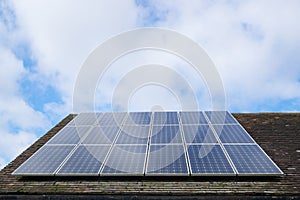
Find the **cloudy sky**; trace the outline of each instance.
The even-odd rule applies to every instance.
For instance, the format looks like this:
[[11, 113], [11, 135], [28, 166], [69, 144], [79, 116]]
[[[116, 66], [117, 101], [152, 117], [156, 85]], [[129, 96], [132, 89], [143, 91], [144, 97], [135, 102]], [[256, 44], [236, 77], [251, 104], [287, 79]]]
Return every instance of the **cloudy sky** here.
[[[196, 0], [186, 1], [145, 1], [141, 0], [121, 1], [112, 0], [102, 1], [84, 1], [54, 0], [48, 1], [32, 0], [0, 1], [0, 163], [0, 167], [8, 163], [65, 116], [73, 111], [72, 107], [74, 86], [83, 62], [96, 47], [113, 36], [129, 30], [145, 27], [158, 27], [170, 29], [180, 33], [197, 42], [207, 53], [214, 63], [223, 81], [226, 97], [227, 109], [233, 112], [257, 112], [300, 111], [300, 28], [298, 20], [300, 19], [300, 0], [266, 1], [200, 1]], [[108, 75], [99, 81], [100, 85], [95, 94], [96, 99], [95, 106], [100, 111], [111, 111], [111, 92], [116, 87], [121, 76], [132, 70], [129, 66], [146, 64], [154, 60], [160, 64], [176, 65], [173, 70], [179, 70], [193, 87], [199, 89], [197, 97], [203, 109], [210, 109], [209, 94], [202, 80], [193, 77], [193, 71], [174, 61], [179, 58], [172, 58], [164, 52], [145, 52], [141, 54], [137, 53], [121, 59], [107, 71]], [[180, 105], [172, 93], [159, 85], [154, 85], [134, 93], [128, 104], [129, 110], [146, 110], [156, 106], [166, 109], [181, 109]]]

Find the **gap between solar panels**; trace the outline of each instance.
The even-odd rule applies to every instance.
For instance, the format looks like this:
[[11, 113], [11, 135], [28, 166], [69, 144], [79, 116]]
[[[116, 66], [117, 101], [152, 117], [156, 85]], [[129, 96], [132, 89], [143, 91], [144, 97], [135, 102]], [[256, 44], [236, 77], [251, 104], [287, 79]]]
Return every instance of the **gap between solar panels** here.
[[188, 111], [186, 112], [161, 112], [97, 113], [80, 113], [36, 152], [12, 173], [13, 175], [32, 176], [158, 176], [276, 176], [284, 174], [280, 169], [228, 111]]

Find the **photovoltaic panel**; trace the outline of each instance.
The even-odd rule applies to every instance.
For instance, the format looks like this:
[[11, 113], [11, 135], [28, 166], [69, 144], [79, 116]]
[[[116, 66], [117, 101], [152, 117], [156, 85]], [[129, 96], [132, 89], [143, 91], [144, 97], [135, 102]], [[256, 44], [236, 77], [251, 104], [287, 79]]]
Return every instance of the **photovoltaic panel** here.
[[238, 175], [250, 175], [254, 174], [259, 175], [270, 175], [275, 174], [279, 175], [283, 173], [281, 171], [273, 162], [263, 151], [259, 146], [255, 145], [225, 145], [225, 148], [238, 172]]
[[213, 132], [209, 126], [207, 125], [183, 125], [183, 130], [185, 138], [185, 142], [188, 143], [217, 143], [217, 140]]
[[129, 125], [135, 125], [135, 124], [139, 125], [143, 124], [141, 125], [149, 125], [151, 120], [151, 114], [153, 113], [149, 112], [132, 112], [128, 114], [128, 118], [127, 116], [125, 123], [124, 121], [124, 124]]
[[89, 126], [67, 126], [64, 128], [55, 135], [47, 144], [76, 144], [86, 136], [90, 128]]
[[235, 173], [224, 153], [220, 146], [221, 145], [215, 144], [217, 145], [188, 145], [188, 155], [190, 163], [191, 170], [191, 174], [194, 175], [235, 175]]
[[255, 142], [247, 132], [228, 111], [215, 111], [197, 112], [170, 112], [96, 113], [81, 113], [54, 136], [13, 173], [17, 175], [76, 175], [80, 176], [91, 175], [116, 175], [126, 176], [137, 175], [172, 175], [231, 175], [236, 174], [240, 176], [255, 175], [282, 175], [281, 171], [276, 165]]
[[148, 160], [146, 175], [188, 175], [188, 170], [185, 155], [184, 149], [182, 145], [150, 145], [150, 152]]
[[60, 146], [45, 145], [40, 149], [24, 163], [16, 170], [15, 170], [13, 174], [18, 175], [18, 174], [27, 175], [41, 175], [45, 174], [49, 175], [53, 174], [60, 165], [67, 155], [71, 152], [74, 147], [73, 145], [64, 146], [60, 145]]
[[151, 144], [158, 144], [165, 143], [163, 144], [176, 143], [182, 143], [181, 135], [179, 126], [177, 125], [165, 125], [163, 126], [153, 126], [152, 129], [151, 140]]
[[119, 127], [117, 126], [96, 126], [94, 127], [93, 127], [87, 136], [83, 141], [82, 144], [112, 144], [112, 143], [117, 135], [119, 130]]
[[74, 152], [71, 156], [61, 168], [58, 172], [57, 174], [64, 175], [72, 174], [75, 175], [98, 175], [99, 172], [102, 164], [109, 150], [110, 146], [88, 145], [80, 145]]
[[100, 175], [143, 175], [144, 173], [144, 165], [146, 157], [146, 155], [147, 145], [114, 145], [112, 151], [109, 156], [102, 171], [101, 171]]
[[231, 114], [227, 111], [205, 111], [205, 113], [207, 116], [209, 120], [212, 124], [236, 124], [238, 123]]
[[139, 125], [141, 126], [122, 126], [121, 128], [122, 130], [118, 138], [116, 143], [119, 144], [143, 144], [147, 145], [149, 137], [150, 127], [151, 126], [143, 126]]
[[78, 125], [76, 126], [85, 125], [91, 125], [95, 124], [98, 115], [95, 113], [81, 113], [77, 115], [69, 124], [70, 125]]
[[180, 116], [182, 124], [186, 125], [187, 124], [208, 124], [208, 123], [202, 112], [198, 111], [199, 112], [180, 112]]
[[177, 112], [155, 112], [154, 115], [153, 124], [156, 125], [175, 124], [178, 124], [179, 123], [178, 118]]
[[97, 120], [97, 125], [109, 126], [113, 126], [122, 124], [123, 121], [126, 115], [126, 113], [102, 113]]
[[223, 143], [255, 143], [254, 141], [246, 131], [239, 125], [215, 125], [213, 126], [220, 139], [222, 142]]

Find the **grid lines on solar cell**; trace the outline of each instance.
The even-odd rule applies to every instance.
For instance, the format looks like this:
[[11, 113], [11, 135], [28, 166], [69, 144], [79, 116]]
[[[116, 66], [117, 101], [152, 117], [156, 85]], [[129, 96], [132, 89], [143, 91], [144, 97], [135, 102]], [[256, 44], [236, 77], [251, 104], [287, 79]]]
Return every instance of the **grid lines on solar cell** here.
[[100, 175], [111, 175], [124, 174], [139, 175], [143, 175], [144, 171], [144, 165], [146, 157], [146, 153], [147, 145], [114, 145], [112, 151], [109, 156], [102, 171], [101, 171]]
[[151, 144], [157, 144], [178, 143], [182, 143], [181, 135], [179, 126], [177, 125], [165, 125], [163, 126], [153, 126], [152, 129], [151, 140]]
[[237, 124], [237, 122], [234, 118], [229, 112], [225, 111], [205, 111], [205, 113], [212, 124]]
[[246, 131], [239, 125], [213, 125], [214, 128], [222, 143], [254, 143], [253, 139], [252, 139]]
[[185, 138], [186, 143], [217, 143], [217, 140], [214, 135], [211, 129], [208, 125], [183, 125], [183, 130]]
[[221, 174], [236, 175], [225, 155], [221, 148], [218, 144], [214, 145], [189, 145], [187, 146], [188, 150], [189, 162], [190, 160], [191, 173], [195, 175]]
[[200, 112], [180, 112], [180, 116], [182, 124], [208, 124], [208, 123], [202, 112], [198, 111]]
[[188, 170], [183, 145], [150, 145], [150, 149], [147, 166], [147, 170], [146, 175], [188, 175]]
[[77, 125], [75, 126], [84, 125], [91, 125], [95, 124], [95, 123], [97, 119], [97, 114], [95, 113], [81, 113], [77, 115], [69, 124], [70, 125]]
[[61, 164], [68, 154], [73, 150], [74, 146], [72, 145], [64, 146], [60, 145], [60, 146], [45, 145], [40, 149], [13, 173], [16, 174], [53, 174], [56, 170]]
[[114, 126], [122, 124], [123, 121], [126, 115], [126, 113], [102, 113], [102, 115], [98, 117], [97, 121], [97, 125], [110, 126]]
[[92, 145], [94, 146], [86, 145], [80, 145], [73, 153], [62, 167], [58, 172], [58, 174], [92, 174], [97, 175], [104, 160], [109, 150], [110, 146], [111, 145], [105, 146], [98, 146]]
[[155, 112], [154, 114], [153, 123], [154, 125], [158, 125], [173, 124], [177, 124], [179, 123], [178, 118], [177, 112]]
[[90, 128], [89, 126], [66, 126], [66, 127], [59, 131], [47, 144], [76, 144], [85, 137], [88, 132]]
[[122, 130], [116, 142], [118, 144], [145, 144], [145, 146], [148, 142], [149, 136], [150, 126], [143, 126], [139, 125], [141, 126], [122, 126]]
[[87, 136], [83, 141], [82, 144], [111, 144], [114, 140], [119, 130], [119, 127], [117, 126], [94, 126]]
[[132, 112], [128, 114], [128, 116], [125, 121], [124, 124], [128, 125], [141, 124], [145, 125], [149, 125], [151, 120], [151, 114], [153, 113], [149, 112]]
[[281, 174], [281, 172], [257, 145], [225, 145], [225, 149], [226, 149], [238, 172], [238, 174]]

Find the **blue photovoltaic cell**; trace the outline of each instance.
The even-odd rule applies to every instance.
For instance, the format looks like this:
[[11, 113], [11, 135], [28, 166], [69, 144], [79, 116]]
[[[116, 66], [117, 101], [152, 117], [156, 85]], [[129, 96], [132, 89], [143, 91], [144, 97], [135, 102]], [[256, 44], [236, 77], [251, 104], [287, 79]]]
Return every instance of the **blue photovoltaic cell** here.
[[58, 174], [93, 174], [97, 175], [99, 172], [102, 164], [109, 150], [110, 146], [94, 146], [82, 145], [78, 147], [67, 161], [58, 172]]
[[112, 144], [119, 130], [119, 127], [117, 126], [95, 126], [89, 133], [87, 137], [83, 140], [82, 144]]
[[208, 123], [202, 112], [198, 111], [200, 112], [180, 112], [180, 116], [182, 124], [206, 124]]
[[172, 143], [182, 143], [181, 135], [179, 126], [173, 125], [166, 125], [164, 126], [154, 126], [152, 127], [151, 142], [152, 144], [156, 144], [167, 143], [165, 144]]
[[191, 173], [195, 175], [209, 175], [214, 174], [235, 175], [235, 173], [226, 157], [224, 153], [219, 145], [188, 145], [188, 153], [190, 164], [191, 169]]
[[150, 152], [148, 160], [146, 176], [147, 175], [188, 175], [187, 163], [186, 162], [184, 150], [182, 145], [150, 145]]
[[81, 113], [77, 115], [68, 125], [72, 125], [71, 126], [75, 125], [79, 126], [80, 125], [91, 125], [95, 124], [98, 115], [95, 113]]
[[98, 119], [96, 123], [98, 124], [96, 125], [110, 126], [114, 126], [119, 124], [123, 124], [122, 123], [126, 115], [126, 113], [103, 113]]
[[213, 125], [214, 128], [222, 143], [255, 143], [253, 140], [245, 130], [239, 125]]
[[237, 170], [238, 174], [242, 175], [245, 174], [263, 174], [261, 175], [268, 174], [277, 174], [279, 175], [283, 173], [277, 168], [277, 167], [261, 149], [256, 145], [225, 145], [225, 148]]
[[143, 144], [147, 145], [148, 141], [149, 135], [150, 126], [124, 126], [123, 125], [122, 130], [118, 138], [116, 143], [119, 144]]
[[208, 125], [184, 125], [183, 128], [183, 130], [185, 138], [186, 143], [217, 143], [217, 140], [214, 135], [211, 129]]
[[80, 140], [84, 138], [88, 132], [90, 128], [89, 126], [77, 126], [75, 127], [67, 126], [57, 133], [48, 143], [49, 144], [77, 144]]
[[147, 145], [114, 145], [113, 149], [108, 158], [102, 171], [100, 175], [109, 175], [126, 174], [139, 175], [143, 175], [144, 171], [144, 165], [146, 157], [146, 153]]
[[154, 115], [153, 124], [157, 125], [172, 124], [177, 124], [179, 123], [178, 118], [177, 112], [155, 112]]
[[149, 125], [151, 120], [151, 114], [153, 113], [149, 112], [131, 112], [133, 113], [129, 113], [127, 118], [125, 122], [123, 123], [127, 125], [138, 124]]
[[225, 111], [205, 111], [205, 113], [209, 119], [212, 124], [237, 124], [237, 122], [234, 118], [229, 112]]
[[16, 174], [26, 174], [28, 175], [33, 174], [31, 175], [38, 174], [36, 175], [43, 174], [53, 174], [63, 161], [66, 157], [71, 151], [74, 147], [73, 145], [64, 146], [60, 145], [60, 146], [45, 145], [32, 156], [13, 173]]

